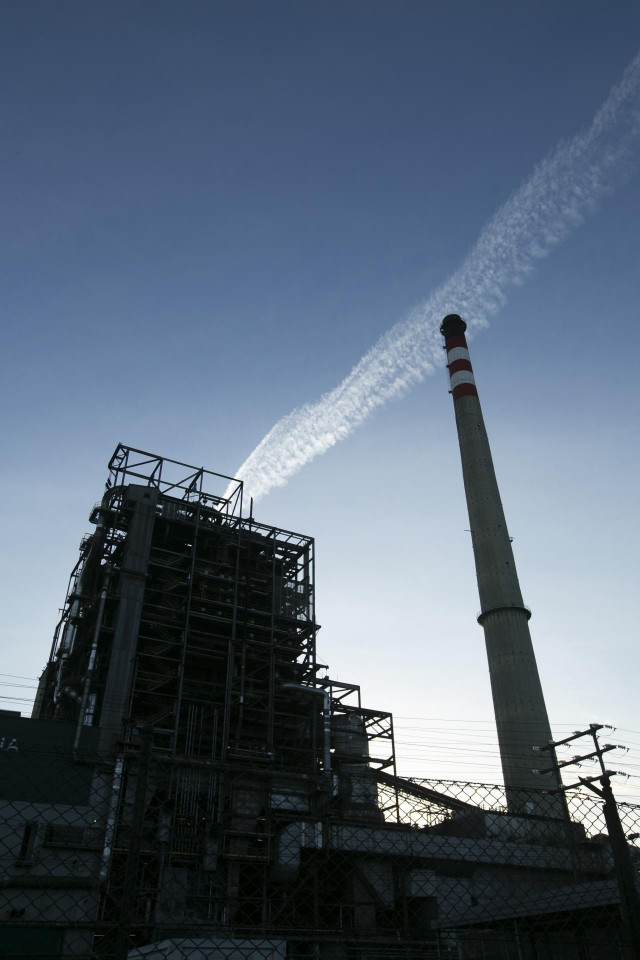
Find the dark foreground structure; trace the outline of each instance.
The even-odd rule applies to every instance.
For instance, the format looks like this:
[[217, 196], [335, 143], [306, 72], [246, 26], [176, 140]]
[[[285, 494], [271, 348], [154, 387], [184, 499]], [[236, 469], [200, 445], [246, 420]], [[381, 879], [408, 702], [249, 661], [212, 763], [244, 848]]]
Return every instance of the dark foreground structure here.
[[[311, 538], [259, 523], [243, 508], [241, 483], [225, 496], [230, 479], [119, 445], [110, 462], [106, 493], [90, 514], [96, 531], [83, 540], [47, 666], [40, 681], [33, 719], [3, 713], [0, 863], [0, 956], [27, 957], [265, 960], [376, 960], [508, 958], [513, 960], [631, 958], [601, 806], [595, 797], [570, 793], [566, 803], [536, 787], [533, 804], [519, 803], [517, 813], [501, 788], [400, 778], [396, 775], [392, 715], [362, 706], [358, 685], [334, 682], [317, 660], [314, 603], [314, 544]], [[620, 806], [626, 834], [640, 833], [639, 808]]]

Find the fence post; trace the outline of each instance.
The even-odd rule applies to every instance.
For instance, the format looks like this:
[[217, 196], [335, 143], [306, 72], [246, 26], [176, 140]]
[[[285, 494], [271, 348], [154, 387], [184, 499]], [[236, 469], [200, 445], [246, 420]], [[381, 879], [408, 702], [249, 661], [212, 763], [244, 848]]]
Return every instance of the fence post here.
[[609, 775], [605, 774], [601, 779], [604, 804], [603, 811], [610, 839], [616, 874], [620, 895], [622, 917], [632, 944], [636, 960], [640, 960], [640, 900], [635, 878], [635, 870], [611, 785]]

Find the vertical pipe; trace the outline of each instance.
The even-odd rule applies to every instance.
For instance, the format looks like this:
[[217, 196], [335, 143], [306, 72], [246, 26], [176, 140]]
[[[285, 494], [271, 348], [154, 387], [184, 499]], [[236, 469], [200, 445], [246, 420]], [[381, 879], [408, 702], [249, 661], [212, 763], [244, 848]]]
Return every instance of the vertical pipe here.
[[196, 553], [198, 546], [198, 537], [200, 525], [201, 496], [195, 503], [195, 520], [192, 538], [190, 564], [189, 570], [186, 603], [182, 634], [182, 644], [178, 677], [178, 689], [176, 694], [174, 731], [172, 736], [174, 753], [178, 752], [178, 736], [181, 720], [185, 665], [189, 635], [195, 571]]
[[102, 626], [105, 605], [108, 591], [109, 575], [109, 568], [107, 567], [104, 574], [104, 584], [101, 592], [88, 663], [86, 671], [73, 748], [74, 752], [79, 748], [82, 726], [86, 724], [86, 712], [95, 666], [99, 638]]
[[113, 851], [113, 847], [122, 785], [124, 761], [121, 756], [115, 760], [113, 779], [111, 786], [106, 822], [105, 835], [99, 875], [100, 882], [104, 883], [108, 878]]

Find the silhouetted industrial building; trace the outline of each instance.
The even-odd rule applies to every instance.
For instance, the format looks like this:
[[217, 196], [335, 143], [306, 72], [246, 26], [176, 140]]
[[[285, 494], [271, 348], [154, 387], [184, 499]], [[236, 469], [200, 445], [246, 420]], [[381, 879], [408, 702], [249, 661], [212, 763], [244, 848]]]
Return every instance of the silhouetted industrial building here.
[[124, 958], [321, 958], [347, 960], [560, 956], [541, 952], [546, 944], [562, 943], [563, 957], [621, 957], [623, 937], [611, 857], [593, 802], [588, 816], [550, 794], [546, 812], [537, 787], [535, 810], [516, 813], [482, 785], [441, 784], [396, 776], [392, 714], [362, 706], [359, 685], [332, 681], [317, 657], [313, 539], [259, 522], [247, 511], [241, 482], [225, 497], [229, 478], [120, 445], [111, 458], [106, 492], [90, 515], [96, 531], [82, 541], [50, 657], [40, 682], [32, 720], [5, 716], [18, 750], [0, 752], [4, 777], [1, 915], [6, 922], [2, 943], [5, 955]]

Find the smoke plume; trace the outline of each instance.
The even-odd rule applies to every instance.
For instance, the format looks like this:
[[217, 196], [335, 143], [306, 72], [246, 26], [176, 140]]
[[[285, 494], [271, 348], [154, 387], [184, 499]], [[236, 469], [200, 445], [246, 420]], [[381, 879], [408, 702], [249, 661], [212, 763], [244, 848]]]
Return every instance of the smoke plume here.
[[638, 53], [595, 116], [589, 127], [569, 140], [560, 142], [486, 224], [475, 244], [458, 269], [404, 319], [393, 325], [368, 351], [340, 384], [315, 402], [306, 403], [277, 422], [240, 467], [235, 475], [244, 481], [247, 494], [258, 500], [274, 487], [284, 485], [290, 477], [315, 457], [345, 438], [382, 405], [404, 393], [443, 363], [439, 325], [443, 316], [451, 311], [462, 315], [473, 332], [486, 326], [489, 318], [504, 306], [508, 287], [522, 283], [538, 262], [580, 225], [628, 167], [633, 142], [640, 132], [640, 57]]

